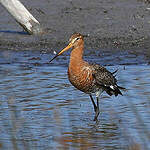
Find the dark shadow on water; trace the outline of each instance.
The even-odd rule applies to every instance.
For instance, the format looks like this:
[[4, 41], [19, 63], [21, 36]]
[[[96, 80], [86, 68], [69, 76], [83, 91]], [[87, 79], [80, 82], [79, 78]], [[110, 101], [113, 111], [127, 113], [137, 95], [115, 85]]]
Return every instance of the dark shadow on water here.
[[29, 35], [27, 32], [23, 31], [17, 31], [5, 30], [0, 30], [0, 33], [4, 33], [17, 34], [25, 35]]

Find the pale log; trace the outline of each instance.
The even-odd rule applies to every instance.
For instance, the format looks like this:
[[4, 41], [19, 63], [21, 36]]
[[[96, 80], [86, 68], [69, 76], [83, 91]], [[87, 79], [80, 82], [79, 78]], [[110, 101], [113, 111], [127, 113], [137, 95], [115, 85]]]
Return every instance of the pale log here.
[[39, 34], [43, 33], [43, 29], [41, 28], [40, 24], [30, 13], [19, 0], [0, 0], [0, 2], [7, 10], [15, 19], [24, 29], [26, 31], [30, 34]]

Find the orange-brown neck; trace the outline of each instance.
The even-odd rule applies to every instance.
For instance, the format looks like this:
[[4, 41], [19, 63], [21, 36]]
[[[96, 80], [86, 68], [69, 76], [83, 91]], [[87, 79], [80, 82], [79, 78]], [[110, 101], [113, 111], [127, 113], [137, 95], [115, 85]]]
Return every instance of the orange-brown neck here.
[[80, 45], [78, 45], [75, 47], [73, 49], [70, 56], [70, 65], [75, 65], [83, 62], [83, 55], [84, 47], [84, 43], [80, 43]]
[[80, 70], [81, 72], [83, 65], [84, 67], [85, 61], [83, 59], [83, 53], [84, 47], [84, 43], [80, 43], [82, 44], [75, 46], [77, 47], [74, 47], [71, 53], [69, 66], [68, 71], [69, 74], [75, 75], [80, 74]]

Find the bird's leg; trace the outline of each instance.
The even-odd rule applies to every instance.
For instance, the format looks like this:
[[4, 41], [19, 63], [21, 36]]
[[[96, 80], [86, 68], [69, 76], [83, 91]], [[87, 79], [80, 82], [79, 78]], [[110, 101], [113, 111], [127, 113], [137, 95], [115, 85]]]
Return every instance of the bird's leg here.
[[99, 108], [99, 97], [96, 97], [97, 101], [97, 105], [95, 113], [94, 121], [96, 121], [99, 114], [100, 113]]
[[91, 94], [90, 95], [90, 96], [92, 103], [94, 107], [94, 110], [96, 113], [97, 107]]

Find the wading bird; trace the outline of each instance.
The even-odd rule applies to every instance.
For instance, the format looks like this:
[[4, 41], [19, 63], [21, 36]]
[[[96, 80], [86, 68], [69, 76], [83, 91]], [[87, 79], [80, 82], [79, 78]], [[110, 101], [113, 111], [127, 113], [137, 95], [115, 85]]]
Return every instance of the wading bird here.
[[[112, 73], [110, 72], [105, 68], [99, 65], [95, 64], [91, 64], [83, 60], [84, 42], [83, 35], [82, 35], [79, 33], [74, 33], [71, 37], [69, 41], [69, 45], [58, 53], [59, 54], [56, 54], [54, 58], [50, 60], [50, 62], [60, 55], [64, 52], [71, 48], [72, 48], [72, 51], [70, 57], [70, 61], [68, 69], [68, 78], [72, 85], [81, 91], [89, 95], [91, 100], [94, 107], [95, 114], [94, 121], [96, 121], [99, 114], [99, 98], [101, 94], [101, 93], [105, 91], [107, 94], [111, 96], [112, 95], [118, 96], [118, 94], [122, 95], [120, 89], [125, 89], [117, 85], [117, 81], [114, 75], [114, 74], [116, 71]], [[92, 92], [96, 94], [96, 98], [97, 102], [96, 105], [92, 96]]]

